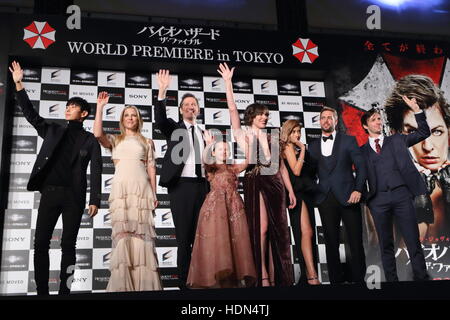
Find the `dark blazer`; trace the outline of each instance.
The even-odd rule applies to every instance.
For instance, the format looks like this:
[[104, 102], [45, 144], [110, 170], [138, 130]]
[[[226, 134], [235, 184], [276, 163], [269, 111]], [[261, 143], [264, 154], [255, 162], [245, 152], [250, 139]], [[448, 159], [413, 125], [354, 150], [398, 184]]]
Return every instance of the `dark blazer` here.
[[[170, 188], [175, 185], [180, 177], [187, 159], [191, 150], [190, 146], [189, 135], [185, 124], [183, 120], [177, 122], [170, 118], [167, 118], [166, 107], [166, 100], [156, 100], [154, 113], [155, 115], [155, 124], [166, 138], [168, 144], [166, 153], [163, 159], [159, 185]], [[185, 150], [189, 150], [189, 152], [184, 152]]]
[[[102, 162], [101, 151], [100, 146], [93, 134], [88, 132], [83, 129], [80, 135], [76, 141], [72, 156], [72, 179], [75, 198], [83, 208], [85, 207], [87, 183], [86, 174], [88, 164], [91, 160], [90, 175], [90, 198], [89, 205], [93, 205], [100, 206], [101, 196], [101, 184]], [[57, 146], [64, 134], [66, 127], [62, 125], [47, 121], [38, 114], [31, 103], [25, 90], [17, 91], [17, 97], [18, 103], [22, 110], [24, 116], [31, 125], [36, 129], [39, 136], [44, 140], [31, 173], [27, 188], [30, 191], [39, 191], [43, 188], [44, 174], [48, 161], [52, 156]]]
[[[333, 147], [331, 158], [332, 165], [330, 171], [326, 170], [322, 160], [321, 143], [321, 139], [316, 139], [311, 142], [309, 146], [309, 151], [314, 164], [316, 168], [316, 174], [319, 180], [316, 197], [316, 203], [319, 204], [324, 200], [329, 192], [332, 191], [334, 195], [341, 205], [349, 206], [348, 200], [353, 191], [363, 192], [364, 186], [366, 180], [367, 170], [365, 161], [354, 137], [337, 132]], [[356, 171], [356, 177], [353, 176], [353, 164]]]
[[[395, 134], [384, 138], [382, 149], [389, 148], [390, 154], [394, 157], [396, 165], [405, 184], [413, 196], [423, 195], [427, 193], [425, 182], [418, 171], [413, 162], [408, 149], [411, 146], [416, 144], [430, 136], [430, 129], [427, 123], [425, 112], [423, 112], [415, 115], [418, 126], [417, 130], [408, 135], [400, 134]], [[370, 159], [370, 155], [369, 154], [371, 147], [369, 142], [361, 146], [365, 161], [368, 167], [368, 191], [366, 199], [368, 202], [376, 193], [376, 187], [377, 183], [375, 169]]]

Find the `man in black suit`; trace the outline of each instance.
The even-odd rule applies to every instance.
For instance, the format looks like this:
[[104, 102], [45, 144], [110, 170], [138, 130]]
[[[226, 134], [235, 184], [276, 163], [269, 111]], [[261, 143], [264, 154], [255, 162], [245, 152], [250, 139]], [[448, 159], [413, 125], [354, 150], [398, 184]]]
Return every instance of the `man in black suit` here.
[[414, 165], [410, 156], [408, 148], [424, 140], [430, 136], [430, 129], [427, 123], [425, 114], [418, 105], [415, 98], [409, 99], [404, 96], [403, 100], [414, 113], [417, 124], [417, 130], [407, 135], [399, 133], [386, 137], [382, 134], [382, 121], [379, 112], [373, 109], [365, 113], [360, 120], [362, 125], [369, 135], [369, 141], [361, 147], [368, 169], [368, 192], [366, 201], [372, 215], [378, 235], [384, 272], [387, 281], [398, 281], [395, 256], [394, 252], [393, 223], [394, 218], [407, 246], [415, 280], [428, 280], [424, 257], [419, 239], [419, 233], [413, 201], [414, 197], [428, 193], [425, 182]]
[[199, 113], [198, 100], [191, 94], [186, 94], [182, 97], [179, 109], [182, 119], [178, 123], [166, 116], [166, 95], [170, 82], [169, 70], [160, 70], [157, 75], [159, 87], [158, 97], [155, 106], [155, 123], [167, 139], [168, 147], [163, 160], [159, 185], [168, 188], [171, 209], [176, 231], [177, 250], [177, 264], [179, 276], [179, 285], [181, 289], [185, 288], [189, 269], [192, 246], [194, 242], [197, 222], [199, 213], [207, 192], [207, 184], [201, 158], [205, 144], [202, 131], [196, 124], [196, 118]]
[[13, 62], [10, 68], [17, 92], [16, 96], [25, 118], [37, 131], [43, 142], [32, 171], [27, 187], [29, 191], [41, 191], [34, 243], [34, 265], [36, 286], [38, 295], [49, 295], [48, 283], [49, 277], [49, 246], [53, 231], [59, 217], [62, 212], [63, 228], [61, 243], [62, 251], [59, 294], [69, 294], [76, 261], [76, 244], [77, 236], [86, 203], [86, 194], [87, 184], [86, 173], [89, 160], [91, 164], [90, 169], [91, 184], [89, 208], [88, 213], [92, 218], [97, 213], [101, 198], [101, 181], [102, 161], [100, 147], [93, 134], [85, 131], [82, 125], [85, 118], [89, 115], [90, 107], [86, 100], [76, 97], [72, 98], [67, 102], [65, 114], [66, 124], [62, 125], [48, 122], [37, 113], [29, 99], [22, 83], [23, 71], [18, 62]]
[[[339, 249], [340, 241], [340, 223], [342, 219], [346, 232], [350, 253], [351, 281], [360, 283], [364, 281], [366, 267], [362, 236], [362, 215], [359, 203], [366, 179], [366, 165], [359, 148], [354, 137], [339, 133], [335, 131], [338, 120], [338, 116], [336, 110], [325, 106], [320, 112], [320, 122], [322, 133], [322, 137], [311, 142], [309, 149], [312, 160], [316, 167], [319, 181], [316, 199], [322, 223], [326, 247], [326, 254], [330, 283], [344, 283], [344, 273], [340, 259]], [[357, 174], [354, 178], [352, 166], [354, 166]]]

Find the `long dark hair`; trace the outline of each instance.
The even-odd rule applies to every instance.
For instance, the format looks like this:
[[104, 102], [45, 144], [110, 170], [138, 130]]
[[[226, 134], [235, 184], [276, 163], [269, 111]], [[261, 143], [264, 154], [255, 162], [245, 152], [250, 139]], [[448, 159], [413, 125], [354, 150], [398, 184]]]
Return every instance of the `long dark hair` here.
[[403, 122], [405, 113], [410, 109], [404, 101], [402, 96], [408, 97], [409, 99], [416, 98], [417, 103], [421, 109], [426, 109], [432, 107], [437, 101], [440, 111], [447, 126], [450, 127], [450, 108], [444, 96], [443, 91], [434, 84], [431, 78], [421, 75], [414, 74], [412, 75], [408, 75], [398, 80], [391, 94], [387, 99], [385, 103], [385, 109], [389, 126], [397, 132], [402, 132], [403, 128]]

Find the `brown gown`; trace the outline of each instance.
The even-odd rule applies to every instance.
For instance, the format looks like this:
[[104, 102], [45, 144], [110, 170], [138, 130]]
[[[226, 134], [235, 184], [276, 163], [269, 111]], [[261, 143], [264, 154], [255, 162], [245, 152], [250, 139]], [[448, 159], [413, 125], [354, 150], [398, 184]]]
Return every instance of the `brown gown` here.
[[[261, 174], [262, 166], [258, 151], [256, 163], [248, 167], [244, 178], [244, 193], [245, 207], [256, 268], [258, 275], [257, 282], [257, 286], [262, 286], [262, 274], [261, 270], [262, 260], [261, 254], [260, 219], [260, 192], [264, 201], [268, 217], [268, 249], [270, 246], [273, 263], [273, 273], [267, 262], [270, 281], [277, 286], [290, 286], [294, 284], [294, 277], [290, 246], [291, 242], [287, 218], [286, 203], [286, 193], [280, 170], [271, 175]], [[270, 134], [269, 137], [269, 146], [273, 147], [270, 143]], [[279, 148], [278, 142], [274, 147]], [[270, 256], [268, 252], [267, 257]], [[279, 159], [281, 165], [281, 159]]]
[[237, 171], [235, 165], [209, 165], [205, 167], [209, 175], [211, 190], [207, 195], [199, 214], [199, 218], [195, 238], [187, 282], [187, 286], [193, 288], [206, 288], [247, 287], [254, 286], [256, 279], [256, 273], [243, 201], [237, 191]]

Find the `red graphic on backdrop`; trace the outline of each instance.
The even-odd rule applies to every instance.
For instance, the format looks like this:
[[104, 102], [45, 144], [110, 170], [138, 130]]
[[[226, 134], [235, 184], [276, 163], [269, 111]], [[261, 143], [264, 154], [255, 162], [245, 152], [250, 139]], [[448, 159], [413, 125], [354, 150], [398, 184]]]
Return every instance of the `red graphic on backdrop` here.
[[398, 41], [380, 43], [378, 42], [366, 40], [363, 45], [365, 51], [392, 53], [411, 54], [418, 56], [418, 57], [426, 55], [440, 55], [444, 54], [443, 48], [436, 44], [432, 45], [423, 43], [418, 43], [396, 42]]
[[418, 74], [425, 75], [431, 78], [435, 84], [439, 85], [444, 69], [446, 57], [439, 57], [431, 59], [422, 60], [405, 58], [406, 57], [399, 57], [394, 55], [384, 54], [383, 58], [385, 62], [393, 76], [395, 80], [397, 80], [407, 75], [412, 74]]
[[292, 44], [293, 51], [293, 55], [302, 63], [312, 63], [319, 57], [318, 50], [318, 46], [309, 39], [298, 38], [296, 42]]
[[450, 68], [445, 63], [447, 59], [445, 56], [428, 59], [414, 59], [385, 53], [377, 57], [372, 68], [363, 80], [340, 98], [340, 104], [342, 108], [342, 119], [346, 128], [346, 133], [356, 137], [359, 146], [367, 142], [368, 136], [361, 126], [360, 119], [363, 113], [373, 107], [377, 108], [383, 111], [383, 107], [385, 102], [397, 80], [409, 74], [421, 74], [430, 77], [437, 86], [444, 90], [450, 86], [450, 77], [444, 77], [445, 73], [449, 74]]
[[24, 28], [24, 35], [23, 40], [29, 44], [32, 49], [45, 49], [55, 42], [55, 33], [56, 33], [55, 29], [50, 26], [46, 21], [42, 22], [37, 21], [33, 21], [30, 25]]

